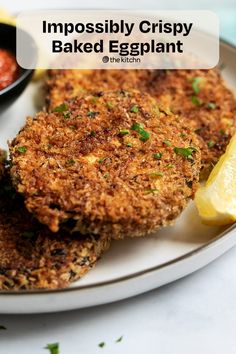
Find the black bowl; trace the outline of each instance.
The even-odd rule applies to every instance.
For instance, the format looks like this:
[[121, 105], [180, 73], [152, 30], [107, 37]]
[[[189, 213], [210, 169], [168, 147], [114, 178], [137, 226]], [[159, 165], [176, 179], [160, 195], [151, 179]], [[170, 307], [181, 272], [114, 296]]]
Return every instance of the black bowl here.
[[[33, 69], [24, 69], [20, 67], [20, 71], [18, 79], [8, 86], [0, 91], [0, 114], [7, 108], [19, 97], [26, 87], [31, 79], [32, 75], [33, 75], [34, 71]], [[0, 49], [7, 49], [16, 55], [16, 27], [11, 25], [0, 23]], [[37, 51], [35, 43], [32, 37], [28, 33], [21, 31], [27, 38], [29, 48], [32, 48], [32, 62], [35, 62], [37, 57]]]

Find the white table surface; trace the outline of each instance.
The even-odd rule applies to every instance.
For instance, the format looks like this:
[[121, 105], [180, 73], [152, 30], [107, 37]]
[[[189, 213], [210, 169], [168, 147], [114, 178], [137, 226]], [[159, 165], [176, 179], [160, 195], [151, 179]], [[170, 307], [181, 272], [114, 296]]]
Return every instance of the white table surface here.
[[[159, 354], [232, 354], [236, 353], [235, 335], [236, 321], [236, 248], [234, 248], [207, 267], [177, 282], [140, 296], [127, 300], [109, 305], [63, 313], [39, 315], [12, 316], [0, 315], [0, 324], [7, 327], [6, 331], [0, 331], [0, 354], [45, 354], [50, 353], [44, 348], [47, 343], [60, 342], [60, 354], [94, 354], [98, 353]], [[14, 11], [36, 7], [74, 7], [79, 4], [83, 7], [116, 7], [125, 8], [132, 7], [132, 2], [120, 0], [112, 5], [110, 1], [87, 1], [86, 4], [78, 1], [51, 0], [38, 2], [25, 0], [1, 0], [1, 5]], [[183, 8], [185, 3], [187, 8], [213, 8], [213, 2], [200, 0], [196, 2], [181, 2]], [[214, 9], [222, 9], [224, 17], [227, 9], [235, 8], [235, 0], [222, 2], [218, 0], [214, 2]], [[154, 1], [136, 1], [136, 7], [143, 8], [154, 7]], [[173, 1], [167, 0], [158, 3], [161, 8], [176, 8], [181, 6], [174, 6]], [[107, 344], [102, 349], [97, 345], [103, 341]], [[114, 342], [123, 334], [123, 340], [119, 343]], [[225, 25], [230, 24], [226, 19]]]
[[[169, 285], [143, 295], [123, 301], [103, 306], [87, 309], [55, 314], [15, 316], [0, 316], [0, 324], [7, 327], [7, 331], [0, 331], [0, 354], [38, 354], [49, 353], [43, 348], [47, 343], [60, 342], [61, 354], [95, 354], [99, 353], [114, 354], [122, 353], [133, 354], [223, 354], [236, 354], [235, 336], [236, 320], [236, 247], [223, 256], [205, 268], [183, 279]], [[114, 343], [121, 335], [125, 336], [120, 343]], [[98, 345], [102, 340], [107, 344], [101, 349]]]

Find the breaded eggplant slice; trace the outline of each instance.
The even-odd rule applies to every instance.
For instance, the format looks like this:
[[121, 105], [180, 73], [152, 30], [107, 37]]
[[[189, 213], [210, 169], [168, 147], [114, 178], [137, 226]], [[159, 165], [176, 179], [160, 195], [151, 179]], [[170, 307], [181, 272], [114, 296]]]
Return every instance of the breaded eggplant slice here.
[[127, 236], [139, 236], [151, 233], [160, 227], [171, 223], [180, 213], [196, 190], [200, 168], [200, 154], [197, 137], [184, 123], [179, 117], [166, 110], [161, 109], [154, 98], [138, 91], [129, 91], [119, 90], [96, 93], [84, 96], [63, 104], [50, 113], [41, 112], [34, 119], [29, 118], [26, 125], [12, 142], [10, 147], [12, 162], [11, 176], [17, 191], [24, 195], [27, 209], [54, 232], [58, 231], [60, 224], [69, 219], [74, 219], [75, 223], [74, 230], [84, 233], [100, 234], [120, 238]]
[[1, 149], [0, 150], [0, 182], [2, 178], [3, 178], [5, 169], [5, 164], [7, 156], [6, 151], [5, 151]]
[[72, 282], [82, 277], [94, 266], [101, 255], [109, 246], [110, 242], [106, 237], [87, 236], [83, 237], [77, 234], [72, 235], [67, 231], [61, 232], [56, 234], [49, 231], [47, 227], [37, 222], [33, 217], [25, 208], [22, 198], [16, 194], [10, 183], [9, 177], [6, 177], [0, 184], [0, 291], [28, 290], [39, 289], [51, 289], [67, 287]]
[[236, 130], [236, 101], [232, 92], [226, 85], [218, 70], [212, 70], [100, 70], [86, 70], [82, 71], [76, 70], [53, 70], [49, 71], [49, 79], [46, 86], [47, 92], [47, 102], [49, 110], [58, 105], [65, 100], [69, 98], [74, 97], [84, 91], [96, 90], [119, 89], [125, 89], [136, 88], [143, 92], [147, 92], [157, 98], [160, 103], [168, 107], [175, 113], [182, 115], [186, 121], [199, 135], [202, 153], [202, 170], [201, 174], [202, 178], [206, 178], [212, 168], [224, 151], [230, 139]]

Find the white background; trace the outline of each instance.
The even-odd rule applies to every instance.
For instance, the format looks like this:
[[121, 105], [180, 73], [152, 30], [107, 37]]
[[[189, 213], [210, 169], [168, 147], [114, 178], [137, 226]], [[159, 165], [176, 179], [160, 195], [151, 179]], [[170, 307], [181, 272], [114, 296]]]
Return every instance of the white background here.
[[[109, 305], [88, 309], [64, 313], [32, 316], [0, 316], [0, 325], [7, 326], [7, 331], [0, 331], [0, 354], [38, 354], [48, 353], [43, 347], [48, 343], [60, 341], [61, 354], [94, 354], [98, 353], [115, 354], [200, 354], [232, 354], [236, 353], [236, 252], [235, 248], [206, 268], [186, 278], [172, 284], [135, 298]], [[97, 1], [87, 0], [83, 2], [79, 1], [42, 0], [37, 2], [32, 0], [1, 0], [1, 5], [13, 11], [19, 11], [24, 9], [52, 7], [63, 8], [73, 7], [114, 8], [132, 8], [134, 3], [136, 8], [189, 9], [210, 9], [218, 11], [222, 18], [222, 34], [233, 42], [236, 38], [235, 31], [236, 6], [235, 1], [207, 1], [203, 0], [193, 1], [181, 1], [181, 5], [173, 1], [141, 0], [131, 1], [124, 0], [110, 1]], [[102, 341], [106, 341], [106, 346], [102, 349], [97, 346]], [[123, 341], [119, 343], [114, 342], [123, 334]]]

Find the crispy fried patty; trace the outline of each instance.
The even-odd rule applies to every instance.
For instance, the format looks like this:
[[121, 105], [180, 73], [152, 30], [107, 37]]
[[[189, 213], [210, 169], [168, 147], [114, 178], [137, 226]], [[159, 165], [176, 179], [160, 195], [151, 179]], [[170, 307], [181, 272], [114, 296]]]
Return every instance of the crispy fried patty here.
[[109, 247], [109, 238], [90, 236], [83, 237], [76, 234], [71, 235], [66, 231], [55, 234], [50, 232], [44, 225], [39, 224], [25, 208], [22, 199], [15, 193], [8, 177], [5, 177], [0, 186], [0, 290], [15, 290], [59, 288], [66, 287], [72, 282], [82, 277], [89, 269], [93, 268], [96, 262], [104, 251]]
[[26, 125], [13, 141], [10, 148], [13, 166], [11, 170], [12, 179], [18, 191], [24, 194], [26, 206], [41, 222], [49, 226], [52, 231], [57, 232], [61, 223], [69, 219], [74, 219], [74, 229], [84, 234], [88, 233], [99, 234], [121, 238], [125, 236], [140, 236], [151, 232], [175, 219], [193, 196], [197, 185], [200, 167], [200, 154], [197, 137], [182, 121], [179, 117], [159, 107], [155, 99], [146, 94], [135, 91], [119, 91], [101, 92], [83, 96], [60, 106], [50, 113], [41, 112], [34, 119], [29, 118]]
[[2, 179], [4, 174], [5, 168], [5, 164], [6, 158], [7, 156], [5, 151], [0, 149], [0, 180]]
[[143, 92], [147, 92], [157, 98], [159, 103], [169, 106], [172, 111], [185, 117], [186, 124], [189, 124], [199, 134], [202, 153], [202, 176], [206, 178], [213, 166], [224, 151], [231, 137], [234, 133], [236, 129], [236, 102], [232, 92], [226, 86], [218, 71], [214, 70], [116, 70], [97, 70], [93, 71], [89, 70], [84, 71], [74, 70], [51, 70], [49, 73], [49, 79], [47, 83], [47, 107], [51, 109], [67, 99], [73, 97], [85, 91], [115, 89], [121, 88], [125, 89], [136, 88]]

